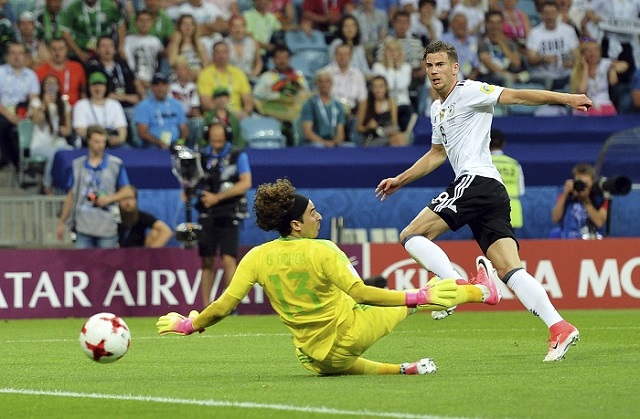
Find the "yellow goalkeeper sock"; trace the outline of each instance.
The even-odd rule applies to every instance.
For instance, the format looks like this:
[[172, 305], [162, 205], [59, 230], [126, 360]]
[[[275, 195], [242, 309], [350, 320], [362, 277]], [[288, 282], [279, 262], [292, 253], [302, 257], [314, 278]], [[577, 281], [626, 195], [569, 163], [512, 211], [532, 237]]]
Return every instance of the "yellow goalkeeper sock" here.
[[400, 374], [401, 369], [399, 364], [392, 364], [376, 362], [362, 358], [358, 358], [351, 368], [350, 368], [344, 372], [345, 374], [360, 375], [385, 375]]

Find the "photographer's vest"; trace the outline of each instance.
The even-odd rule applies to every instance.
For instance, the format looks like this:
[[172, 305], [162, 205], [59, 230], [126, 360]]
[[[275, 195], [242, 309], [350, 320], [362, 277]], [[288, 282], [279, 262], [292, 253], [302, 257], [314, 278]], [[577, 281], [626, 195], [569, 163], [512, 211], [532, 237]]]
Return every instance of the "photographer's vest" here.
[[512, 227], [515, 228], [521, 228], [523, 225], [523, 218], [521, 202], [519, 198], [521, 196], [520, 183], [520, 172], [519, 165], [517, 161], [503, 154], [498, 154], [496, 155], [492, 155], [493, 162], [499, 172], [507, 190], [510, 199], [511, 211], [510, 215]]
[[74, 182], [73, 189], [74, 195], [73, 212], [70, 220], [75, 231], [94, 237], [108, 238], [116, 236], [120, 213], [118, 203], [111, 204], [103, 208], [96, 206], [94, 202], [96, 197], [117, 193], [118, 179], [123, 162], [120, 158], [104, 153], [103, 161], [97, 168], [87, 167], [87, 156], [78, 157], [73, 162], [73, 170]]
[[[240, 154], [243, 150], [232, 146], [227, 152], [219, 155], [205, 155], [201, 163], [205, 176], [198, 184], [197, 189], [210, 192], [217, 193], [228, 188], [239, 181], [239, 176], [237, 162]], [[239, 201], [245, 196], [238, 196], [220, 201], [219, 204], [206, 208], [199, 199], [195, 206], [196, 210], [202, 214], [207, 214], [214, 217], [234, 218], [236, 215], [236, 211]]]

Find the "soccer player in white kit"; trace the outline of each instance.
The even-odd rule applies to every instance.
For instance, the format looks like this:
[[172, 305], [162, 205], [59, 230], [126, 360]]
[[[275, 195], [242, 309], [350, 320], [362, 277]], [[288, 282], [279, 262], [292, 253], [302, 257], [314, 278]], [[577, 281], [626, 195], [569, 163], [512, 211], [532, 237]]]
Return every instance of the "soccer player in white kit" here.
[[406, 250], [421, 266], [442, 278], [454, 278], [459, 277], [445, 252], [432, 241], [445, 231], [458, 229], [468, 223], [476, 240], [486, 257], [480, 256], [476, 261], [490, 274], [496, 275], [511, 289], [526, 308], [545, 322], [551, 333], [549, 349], [544, 361], [556, 361], [562, 359], [570, 346], [575, 344], [579, 338], [579, 330], [562, 318], [553, 305], [542, 285], [523, 268], [518, 252], [518, 244], [511, 226], [509, 197], [499, 174], [493, 163], [489, 149], [491, 124], [495, 104], [517, 104], [532, 105], [555, 104], [568, 105], [577, 110], [586, 111], [593, 103], [586, 95], [553, 92], [545, 90], [511, 89], [470, 80], [458, 81], [459, 64], [456, 49], [440, 40], [427, 45], [424, 55], [427, 76], [438, 95], [431, 108], [432, 147], [407, 170], [395, 177], [382, 180], [376, 188], [376, 194], [382, 201], [402, 187], [430, 173], [449, 159], [456, 177], [446, 190], [433, 199], [411, 222], [401, 233], [400, 237]]

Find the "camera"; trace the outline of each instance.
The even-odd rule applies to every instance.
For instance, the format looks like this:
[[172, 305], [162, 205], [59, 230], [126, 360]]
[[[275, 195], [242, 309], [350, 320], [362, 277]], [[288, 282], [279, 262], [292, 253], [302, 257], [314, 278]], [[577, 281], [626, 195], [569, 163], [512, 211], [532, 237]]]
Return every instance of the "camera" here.
[[632, 186], [632, 182], [630, 178], [624, 175], [618, 175], [610, 177], [601, 177], [597, 179], [594, 184], [594, 188], [597, 190], [608, 193], [612, 195], [627, 195], [631, 190]]
[[[592, 189], [597, 193], [607, 193], [613, 195], [625, 195], [629, 193], [633, 184], [629, 177], [622, 175], [616, 175], [618, 176], [606, 177], [600, 177], [595, 180]], [[578, 193], [584, 191], [587, 187], [586, 183], [579, 179], [574, 179], [574, 183], [573, 190]]]
[[181, 144], [175, 144], [172, 148], [172, 172], [183, 187], [187, 198], [186, 217], [186, 222], [176, 226], [176, 239], [186, 248], [192, 248], [196, 246], [202, 236], [202, 227], [200, 224], [191, 222], [192, 215], [191, 213], [192, 207], [191, 200], [194, 188], [199, 181], [205, 176], [201, 165], [200, 154]]
[[579, 179], [574, 179], [573, 188], [574, 191], [579, 193], [580, 192], [584, 191], [587, 187], [587, 185], [583, 180]]
[[202, 236], [202, 225], [196, 223], [188, 222], [177, 225], [175, 234], [176, 240], [183, 244], [185, 248], [192, 248], [196, 246]]
[[176, 144], [172, 148], [172, 172], [178, 179], [183, 187], [192, 188], [197, 184], [200, 179], [204, 177], [204, 173], [201, 164], [201, 158], [199, 153], [192, 150], [185, 146]]

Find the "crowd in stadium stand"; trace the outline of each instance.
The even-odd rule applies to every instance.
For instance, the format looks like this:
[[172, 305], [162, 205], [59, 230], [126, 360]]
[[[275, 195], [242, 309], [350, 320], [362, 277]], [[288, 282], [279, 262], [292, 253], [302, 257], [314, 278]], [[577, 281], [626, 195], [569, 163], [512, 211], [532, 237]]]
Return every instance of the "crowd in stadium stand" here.
[[[443, 40], [455, 46], [459, 54], [460, 76], [510, 87], [542, 88], [585, 93], [595, 102], [587, 116], [612, 115], [640, 110], [640, 1], [612, 2], [608, 0], [57, 0], [0, 0], [0, 142], [2, 155], [0, 165], [17, 164], [17, 125], [22, 118], [31, 118], [35, 125], [32, 151], [49, 159], [60, 149], [82, 146], [87, 125], [98, 123], [109, 130], [109, 147], [168, 147], [179, 139], [195, 147], [201, 140], [205, 120], [220, 119], [235, 131], [241, 129], [242, 121], [259, 115], [278, 119], [287, 146], [401, 146], [411, 143], [412, 118], [429, 113], [432, 91], [421, 60], [424, 48], [430, 41]], [[554, 106], [531, 110], [543, 115], [569, 113], [564, 107]], [[318, 96], [317, 78], [331, 85], [330, 99]], [[373, 79], [379, 80], [377, 93], [371, 87]], [[509, 109], [497, 109], [497, 115], [509, 114]], [[251, 147], [251, 138], [243, 138], [241, 142]]]

